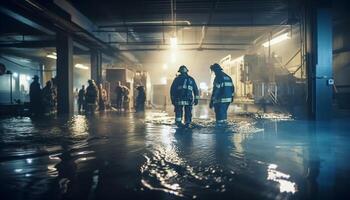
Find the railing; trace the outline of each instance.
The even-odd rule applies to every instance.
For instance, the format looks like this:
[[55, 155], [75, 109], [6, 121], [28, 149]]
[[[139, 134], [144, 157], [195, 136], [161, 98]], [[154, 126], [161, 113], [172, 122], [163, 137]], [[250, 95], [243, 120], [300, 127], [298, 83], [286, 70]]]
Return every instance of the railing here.
[[271, 92], [270, 90], [269, 95], [273, 103], [274, 104], [278, 104], [277, 95], [275, 95], [275, 94], [272, 90]]

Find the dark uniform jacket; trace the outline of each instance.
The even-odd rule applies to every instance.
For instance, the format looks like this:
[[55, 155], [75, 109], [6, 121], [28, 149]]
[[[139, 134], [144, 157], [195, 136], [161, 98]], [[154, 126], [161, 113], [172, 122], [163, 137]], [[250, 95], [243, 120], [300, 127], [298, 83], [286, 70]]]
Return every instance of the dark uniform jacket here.
[[197, 86], [194, 79], [190, 76], [187, 74], [181, 74], [175, 78], [171, 86], [171, 92], [170, 90], [171, 100], [173, 105], [192, 105], [194, 99], [199, 99], [199, 94]]
[[91, 104], [96, 104], [97, 100], [99, 94], [98, 89], [96, 85], [90, 85], [86, 88], [85, 99], [86, 103]]
[[230, 103], [233, 101], [234, 91], [234, 86], [231, 77], [229, 76], [225, 73], [221, 71], [217, 73], [213, 83], [213, 89], [212, 94], [211, 101], [213, 104], [220, 103]]
[[85, 99], [85, 89], [80, 89], [78, 93], [78, 103], [84, 103]]
[[41, 102], [41, 91], [40, 84], [36, 81], [35, 81], [30, 84], [30, 88], [29, 92], [30, 100], [31, 103], [37, 104]]

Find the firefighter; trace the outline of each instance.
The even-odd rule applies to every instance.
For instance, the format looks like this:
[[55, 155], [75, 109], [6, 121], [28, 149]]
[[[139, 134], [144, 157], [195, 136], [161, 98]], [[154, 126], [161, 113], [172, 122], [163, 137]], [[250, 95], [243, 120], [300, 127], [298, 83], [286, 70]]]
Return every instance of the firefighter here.
[[171, 90], [170, 93], [172, 104], [174, 105], [175, 109], [175, 122], [178, 127], [182, 126], [182, 123], [183, 109], [185, 113], [185, 126], [188, 127], [190, 126], [192, 119], [192, 104], [196, 105], [198, 104], [199, 94], [197, 86], [195, 81], [192, 77], [188, 75], [188, 71], [187, 67], [183, 65], [179, 68], [178, 72], [180, 73], [174, 80], [171, 86]]
[[88, 81], [89, 85], [86, 89], [85, 97], [86, 107], [86, 112], [90, 113], [94, 113], [95, 112], [98, 99], [99, 94], [98, 89], [96, 85], [94, 80], [90, 80]]
[[98, 90], [99, 94], [98, 99], [99, 110], [102, 111], [104, 111], [106, 109], [107, 95], [107, 91], [104, 89], [102, 84], [99, 84], [98, 86]]
[[121, 111], [123, 106], [123, 87], [120, 81], [119, 82], [118, 80], [117, 85], [115, 89], [116, 99], [116, 105], [117, 111]]
[[46, 82], [46, 86], [42, 89], [42, 99], [43, 107], [45, 114], [50, 114], [54, 112], [55, 110], [54, 100], [55, 98], [55, 93], [53, 89], [51, 80]]
[[138, 94], [136, 100], [136, 104], [135, 109], [136, 107], [136, 112], [144, 112], [145, 109], [146, 95], [144, 86], [138, 86], [136, 89], [138, 90]]
[[85, 89], [85, 85], [82, 85], [82, 88], [79, 90], [78, 95], [77, 104], [78, 102], [78, 110], [79, 114], [83, 109], [84, 111], [86, 107], [85, 104], [85, 93], [86, 93]]
[[234, 86], [231, 77], [222, 71], [223, 70], [219, 64], [216, 63], [210, 66], [211, 71], [215, 73], [215, 78], [213, 84], [213, 88], [211, 100], [209, 106], [211, 110], [214, 106], [214, 108], [216, 119], [217, 124], [220, 125], [226, 124], [227, 120], [227, 112], [229, 105], [233, 102], [234, 92]]
[[33, 82], [30, 85], [29, 95], [30, 97], [30, 110], [33, 115], [37, 115], [41, 114], [42, 104], [41, 87], [39, 82], [39, 78], [36, 74], [33, 78]]

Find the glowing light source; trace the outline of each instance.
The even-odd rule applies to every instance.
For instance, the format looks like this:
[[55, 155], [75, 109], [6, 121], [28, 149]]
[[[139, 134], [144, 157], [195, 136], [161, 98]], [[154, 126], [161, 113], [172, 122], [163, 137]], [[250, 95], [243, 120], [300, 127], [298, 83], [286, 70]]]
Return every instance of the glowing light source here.
[[177, 46], [177, 37], [170, 37], [170, 42], [171, 48], [175, 49]]
[[26, 78], [28, 82], [29, 81], [31, 80], [31, 76], [28, 75]]
[[18, 73], [15, 72], [11, 75], [15, 78], [19, 77], [18, 76]]
[[203, 91], [208, 90], [208, 87], [206, 83], [205, 82], [201, 82], [199, 86], [201, 90], [205, 90]]
[[164, 64], [163, 67], [164, 70], [168, 69], [168, 65], [166, 64]]
[[75, 68], [83, 69], [86, 70], [90, 68], [82, 64], [75, 64]]
[[176, 56], [175, 52], [172, 52], [171, 55], [171, 62], [174, 63], [176, 62]]
[[274, 38], [269, 41], [266, 42], [262, 44], [262, 46], [267, 47], [268, 47], [281, 42], [285, 40], [290, 39], [290, 35], [289, 37], [288, 33], [284, 33], [284, 34], [278, 36]]
[[14, 171], [17, 173], [19, 173], [23, 171], [23, 169], [15, 169]]
[[57, 53], [55, 52], [50, 53], [52, 54], [47, 54], [46, 57], [54, 59], [57, 59]]
[[161, 80], [161, 84], [162, 84], [166, 85], [167, 83], [167, 78], [166, 77], [162, 77]]

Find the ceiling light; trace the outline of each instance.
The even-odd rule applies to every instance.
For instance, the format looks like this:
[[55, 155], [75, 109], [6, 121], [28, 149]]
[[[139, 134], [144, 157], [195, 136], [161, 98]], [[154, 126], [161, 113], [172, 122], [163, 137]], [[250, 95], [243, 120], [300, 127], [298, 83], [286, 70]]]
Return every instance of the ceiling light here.
[[161, 84], [166, 85], [167, 83], [167, 78], [166, 77], [162, 77], [161, 80]]
[[289, 37], [288, 33], [284, 33], [284, 34], [278, 36], [274, 38], [269, 41], [266, 42], [262, 44], [262, 46], [267, 47], [268, 47], [281, 42], [285, 40], [290, 39], [290, 35]]
[[171, 48], [175, 49], [177, 46], [177, 37], [170, 37], [170, 42]]
[[18, 73], [15, 72], [11, 75], [15, 78], [19, 77], [18, 76]]
[[176, 62], [176, 56], [175, 52], [172, 52], [171, 55], [171, 62], [174, 63]]
[[206, 91], [204, 90], [208, 90], [208, 87], [206, 83], [205, 82], [201, 82], [200, 85], [200, 89]]
[[75, 64], [75, 68], [84, 69], [86, 70], [90, 68], [82, 64]]
[[53, 54], [47, 54], [46, 57], [54, 59], [57, 59], [57, 54], [55, 53], [51, 53]]

